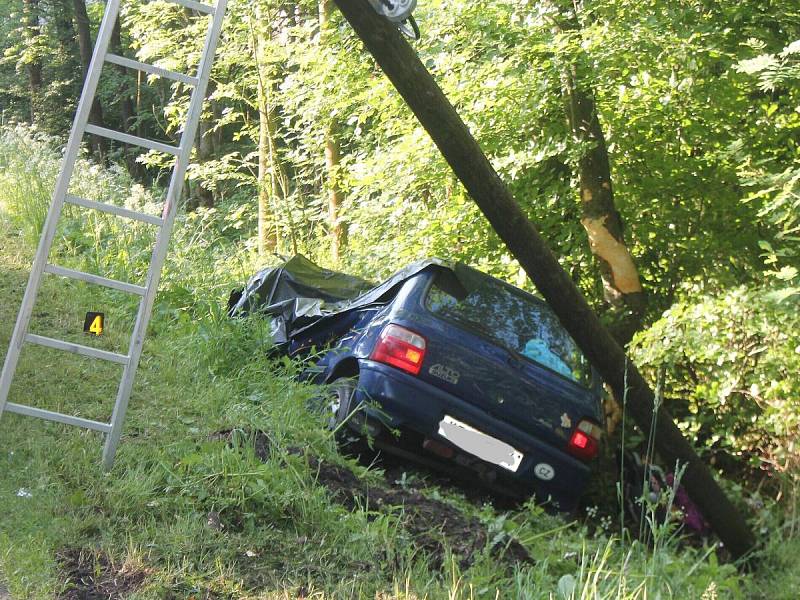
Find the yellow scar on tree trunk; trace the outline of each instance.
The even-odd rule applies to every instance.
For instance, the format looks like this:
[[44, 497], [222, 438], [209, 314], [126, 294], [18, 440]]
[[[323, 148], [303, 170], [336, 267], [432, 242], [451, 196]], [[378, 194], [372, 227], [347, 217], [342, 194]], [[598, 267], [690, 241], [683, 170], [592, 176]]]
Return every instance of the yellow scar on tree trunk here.
[[584, 218], [580, 221], [588, 234], [591, 251], [608, 264], [611, 270], [612, 286], [622, 294], [642, 292], [642, 287], [635, 264], [627, 247], [613, 236], [605, 226], [607, 216], [599, 218]]

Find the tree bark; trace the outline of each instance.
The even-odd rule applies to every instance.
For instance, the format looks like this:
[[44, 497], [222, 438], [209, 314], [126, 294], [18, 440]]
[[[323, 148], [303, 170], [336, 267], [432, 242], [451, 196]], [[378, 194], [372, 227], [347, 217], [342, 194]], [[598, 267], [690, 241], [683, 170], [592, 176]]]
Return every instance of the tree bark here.
[[[84, 81], [87, 76], [92, 56], [93, 49], [91, 36], [90, 23], [86, 7], [85, 0], [73, 0], [74, 13], [77, 32], [83, 76]], [[89, 113], [89, 122], [98, 126], [104, 126], [103, 113], [99, 98], [96, 94]], [[102, 158], [107, 154], [107, 144], [104, 138], [92, 135], [90, 145], [93, 151]]]
[[[745, 521], [718, 485], [710, 471], [678, 429], [667, 410], [655, 404], [654, 394], [636, 367], [629, 360], [621, 347], [600, 321], [555, 257], [537, 230], [524, 214], [449, 101], [409, 45], [394, 26], [377, 14], [365, 0], [335, 0], [337, 5], [431, 137], [482, 212], [550, 305], [564, 326], [615, 393], [626, 398], [627, 406], [639, 427], [647, 434], [655, 436], [655, 448], [670, 465], [679, 462], [686, 467], [682, 483], [732, 554], [738, 558], [754, 548], [755, 539]], [[657, 416], [654, 429], [651, 433], [654, 411]]]
[[40, 16], [39, 0], [24, 0], [25, 22], [25, 32], [26, 44], [31, 55], [27, 63], [30, 100], [30, 124], [36, 123], [39, 107], [43, 82], [42, 65], [36, 47], [41, 31], [39, 20]]
[[[62, 54], [61, 65], [65, 72], [69, 74], [70, 83], [69, 90], [64, 92], [71, 102], [77, 103], [77, 99], [80, 93], [79, 79], [78, 74], [80, 70], [80, 52], [74, 23], [72, 3], [66, 2], [60, 2], [52, 6], [53, 21], [57, 40]], [[65, 106], [61, 104], [57, 107], [62, 110]]]
[[[134, 102], [131, 96], [131, 77], [126, 67], [119, 65], [115, 65], [121, 77], [121, 83], [119, 87], [121, 128], [123, 132], [130, 132], [136, 116]], [[127, 171], [136, 177], [140, 175], [140, 166], [136, 161], [137, 151], [126, 144], [123, 146]], [[125, 49], [122, 42], [121, 31], [121, 24], [118, 18], [112, 31], [110, 46], [113, 52], [120, 56], [125, 56]]]
[[279, 239], [277, 227], [277, 202], [281, 190], [278, 175], [277, 153], [274, 140], [274, 108], [271, 102], [271, 79], [268, 65], [264, 65], [265, 46], [268, 42], [263, 28], [269, 26], [261, 17], [260, 6], [255, 9], [256, 20], [252, 27], [252, 46], [257, 72], [257, 101], [259, 116], [258, 161], [258, 246], [259, 256], [278, 250]]
[[335, 129], [333, 125], [326, 129], [325, 138], [325, 158], [328, 181], [328, 217], [331, 247], [331, 257], [334, 262], [339, 262], [342, 252], [346, 246], [346, 227], [341, 218], [341, 208], [343, 200], [343, 195], [338, 180], [340, 176], [340, 147], [335, 134]]
[[[327, 181], [328, 207], [328, 220], [331, 248], [331, 257], [334, 262], [339, 262], [341, 254], [346, 245], [346, 227], [341, 218], [341, 208], [343, 200], [343, 193], [339, 182], [340, 172], [340, 146], [337, 136], [337, 125], [333, 117], [325, 130], [325, 158]], [[319, 36], [320, 44], [323, 48], [329, 36], [330, 20], [333, 8], [332, 0], [319, 0]]]
[[646, 306], [646, 297], [641, 284], [637, 268], [624, 238], [622, 217], [615, 206], [607, 146], [592, 95], [579, 88], [579, 84], [573, 80], [569, 90], [569, 106], [568, 115], [572, 132], [580, 141], [590, 144], [579, 160], [579, 180], [582, 211], [581, 223], [588, 235], [591, 250], [599, 263], [606, 301], [621, 313], [611, 329], [620, 344], [625, 346], [641, 326]]
[[[200, 165], [212, 159], [214, 155], [214, 137], [212, 131], [213, 127], [213, 123], [206, 114], [202, 114], [198, 124], [196, 143], [196, 153], [197, 161]], [[213, 191], [210, 186], [205, 185], [201, 179], [196, 182], [194, 197], [195, 203], [194, 208], [198, 207], [211, 208], [215, 205], [215, 196]], [[215, 89], [215, 83], [210, 81], [207, 88], [207, 96], [211, 96]]]
[[269, 108], [267, 100], [259, 85], [258, 101], [259, 117], [258, 164], [258, 251], [261, 256], [276, 250], [277, 246], [277, 237], [275, 211], [273, 209], [273, 187], [271, 179], [270, 151]]
[[[625, 241], [623, 220], [615, 205], [608, 149], [593, 94], [580, 67], [580, 57], [572, 57], [572, 63], [563, 74], [567, 118], [574, 138], [586, 146], [578, 163], [579, 177], [579, 189], [582, 211], [581, 222], [587, 234], [591, 251], [598, 262], [606, 302], [613, 310], [612, 332], [621, 345], [625, 346], [641, 326], [646, 307], [646, 299], [635, 262]], [[554, 1], [551, 5], [560, 15], [567, 15], [554, 28], [554, 33], [580, 31], [581, 25], [571, 2], [567, 11], [560, 10]]]

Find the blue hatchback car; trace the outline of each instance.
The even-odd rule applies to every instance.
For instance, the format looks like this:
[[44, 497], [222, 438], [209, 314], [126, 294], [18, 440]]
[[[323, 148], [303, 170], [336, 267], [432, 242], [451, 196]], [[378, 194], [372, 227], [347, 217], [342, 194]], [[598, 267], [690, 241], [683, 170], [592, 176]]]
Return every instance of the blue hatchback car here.
[[314, 348], [325, 348], [308, 378], [328, 385], [332, 424], [357, 434], [368, 434], [378, 447], [441, 468], [468, 473], [495, 490], [514, 496], [533, 494], [560, 510], [573, 510], [589, 478], [591, 461], [597, 455], [602, 432], [601, 383], [577, 346], [542, 299], [464, 265], [431, 260], [411, 265], [379, 286], [323, 269], [297, 256], [278, 270], [269, 270], [252, 279], [245, 291], [231, 300], [232, 312], [260, 310], [274, 317], [276, 337], [292, 355]]

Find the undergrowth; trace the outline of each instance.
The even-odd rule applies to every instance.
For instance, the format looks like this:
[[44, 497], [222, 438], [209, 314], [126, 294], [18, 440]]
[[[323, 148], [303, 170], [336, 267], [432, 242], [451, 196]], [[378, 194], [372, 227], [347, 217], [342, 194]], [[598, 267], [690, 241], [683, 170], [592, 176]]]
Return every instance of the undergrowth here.
[[[645, 506], [652, 544], [639, 543], [617, 522], [584, 515], [571, 519], [549, 515], [532, 502], [508, 512], [468, 500], [457, 488], [435, 485], [411, 470], [397, 482], [385, 482], [378, 468], [367, 469], [340, 455], [319, 414], [309, 408], [318, 389], [296, 382], [297, 363], [271, 355], [267, 324], [257, 319], [232, 321], [225, 316], [225, 292], [254, 267], [243, 233], [220, 213], [206, 212], [180, 219], [137, 380], [117, 461], [109, 475], [100, 471], [101, 435], [6, 413], [0, 421], [0, 574], [14, 598], [69, 597], [86, 580], [112, 598], [114, 581], [126, 584], [116, 591], [131, 598], [494, 598], [597, 599], [790, 597], [785, 586], [766, 589], [762, 582], [779, 574], [794, 587], [798, 582], [796, 515], [787, 518], [775, 505], [761, 506], [756, 525], [768, 542], [759, 557], [766, 570], [743, 575], [732, 565], [718, 561], [716, 544], [685, 544], [674, 520], [660, 521], [655, 507]], [[0, 137], [0, 160], [4, 160], [0, 190], [0, 357], [5, 355], [33, 252], [33, 240], [56, 168], [57, 155], [47, 153], [47, 141], [17, 129]], [[466, 563], [445, 544], [443, 559], [437, 563], [407, 527], [410, 507], [343, 506], [320, 481], [320, 466], [326, 463], [350, 470], [367, 485], [409, 486], [464, 513], [485, 529], [487, 545]], [[91, 362], [39, 348], [24, 351], [11, 400], [92, 418], [108, 420], [118, 375]], [[40, 333], [117, 347], [125, 341], [122, 312], [110, 322], [107, 339], [92, 342], [80, 332], [83, 311], [110, 306], [118, 297], [53, 278], [41, 291], [35, 315]], [[137, 232], [116, 247], [113, 238], [127, 227], [67, 215], [67, 227], [53, 256], [69, 265], [117, 269], [110, 276], [136, 274], [123, 264], [146, 245]], [[493, 549], [513, 541], [522, 545], [532, 560], [515, 563]], [[15, 158], [24, 144], [44, 165], [34, 174]], [[128, 186], [127, 176], [98, 171], [109, 189]], [[24, 179], [42, 177], [25, 191]], [[118, 195], [114, 200], [130, 206], [130, 198]]]

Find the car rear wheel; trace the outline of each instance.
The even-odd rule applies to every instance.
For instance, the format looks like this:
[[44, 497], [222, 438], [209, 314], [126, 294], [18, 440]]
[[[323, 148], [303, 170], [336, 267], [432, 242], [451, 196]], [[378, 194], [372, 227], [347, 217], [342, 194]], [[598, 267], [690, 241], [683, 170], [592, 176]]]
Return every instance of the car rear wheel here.
[[357, 378], [342, 378], [336, 380], [329, 385], [326, 400], [326, 406], [330, 412], [328, 424], [328, 429], [332, 430], [336, 430], [340, 429], [342, 424], [347, 420], [353, 410], [353, 400], [357, 383]]

